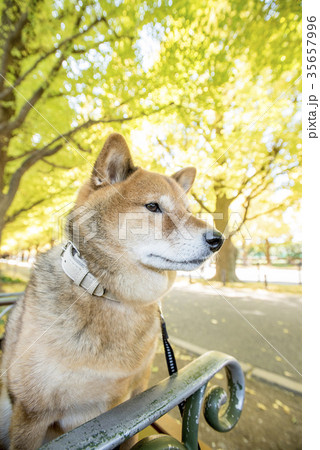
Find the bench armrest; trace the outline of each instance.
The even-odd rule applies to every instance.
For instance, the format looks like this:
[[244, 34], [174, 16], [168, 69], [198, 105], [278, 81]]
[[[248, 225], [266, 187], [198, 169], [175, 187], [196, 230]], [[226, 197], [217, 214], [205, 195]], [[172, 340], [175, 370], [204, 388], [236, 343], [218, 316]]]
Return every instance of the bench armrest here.
[[[199, 418], [204, 395], [207, 384], [214, 375], [225, 367], [228, 381], [229, 400], [225, 391], [220, 387], [214, 386], [209, 392], [205, 399], [204, 412], [207, 422], [215, 429], [222, 432], [231, 430], [239, 419], [243, 405], [245, 388], [244, 383], [244, 376], [239, 363], [232, 357], [220, 352], [211, 351], [204, 354], [183, 368], [176, 374], [164, 380], [133, 398], [123, 403], [92, 420], [54, 440], [43, 446], [42, 449], [52, 450], [93, 449], [105, 450], [112, 449], [151, 424], [186, 399], [182, 428], [182, 444], [170, 448], [186, 448], [190, 450], [197, 450]], [[219, 413], [221, 406], [228, 401], [228, 405], [223, 413]], [[176, 440], [172, 440], [178, 444]]]

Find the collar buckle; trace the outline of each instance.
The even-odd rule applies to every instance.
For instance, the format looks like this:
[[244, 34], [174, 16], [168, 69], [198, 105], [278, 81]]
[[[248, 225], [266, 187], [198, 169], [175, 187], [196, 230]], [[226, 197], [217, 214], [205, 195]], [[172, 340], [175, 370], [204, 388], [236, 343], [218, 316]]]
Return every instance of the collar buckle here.
[[119, 301], [113, 298], [111, 294], [107, 294], [106, 290], [99, 282], [94, 275], [90, 273], [86, 261], [82, 258], [78, 249], [71, 240], [68, 240], [62, 248], [61, 251], [61, 262], [63, 271], [74, 283], [87, 291], [90, 295], [105, 298], [116, 303], [120, 303]]
[[79, 251], [72, 241], [68, 240], [63, 246], [61, 250], [60, 256], [62, 257], [69, 247], [71, 247], [80, 258], [80, 253]]

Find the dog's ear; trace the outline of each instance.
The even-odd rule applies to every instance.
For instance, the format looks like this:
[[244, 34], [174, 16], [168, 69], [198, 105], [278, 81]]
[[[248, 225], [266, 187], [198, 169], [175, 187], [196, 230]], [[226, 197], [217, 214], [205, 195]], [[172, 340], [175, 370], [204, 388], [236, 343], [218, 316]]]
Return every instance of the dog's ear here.
[[192, 167], [188, 167], [179, 171], [172, 175], [172, 178], [180, 184], [186, 194], [190, 189], [194, 181], [196, 174], [196, 168]]
[[95, 163], [91, 178], [91, 185], [95, 189], [108, 184], [112, 184], [123, 181], [132, 173], [135, 169], [128, 146], [123, 136], [118, 133], [113, 133], [107, 139]]

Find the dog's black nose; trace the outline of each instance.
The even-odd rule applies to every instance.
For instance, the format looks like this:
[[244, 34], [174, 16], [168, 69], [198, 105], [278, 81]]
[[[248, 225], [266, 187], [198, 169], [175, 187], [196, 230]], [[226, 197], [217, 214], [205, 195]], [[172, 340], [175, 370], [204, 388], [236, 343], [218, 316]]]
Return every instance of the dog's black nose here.
[[214, 230], [210, 230], [206, 232], [204, 236], [206, 241], [209, 245], [211, 251], [214, 252], [218, 251], [221, 247], [223, 245], [224, 239], [223, 235], [218, 231]]

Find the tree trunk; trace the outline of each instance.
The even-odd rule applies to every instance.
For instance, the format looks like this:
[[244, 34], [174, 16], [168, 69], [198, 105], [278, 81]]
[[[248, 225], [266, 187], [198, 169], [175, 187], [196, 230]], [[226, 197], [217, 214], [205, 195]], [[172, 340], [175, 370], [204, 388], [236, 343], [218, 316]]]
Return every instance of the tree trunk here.
[[1, 204], [3, 199], [2, 200], [1, 192], [0, 194], [0, 251], [1, 249], [2, 240], [3, 230], [5, 225], [4, 220], [5, 222], [5, 212], [6, 212], [2, 206], [4, 206]]
[[216, 257], [216, 273], [213, 279], [215, 281], [230, 282], [239, 281], [235, 272], [236, 267], [237, 249], [233, 244], [229, 235], [228, 227], [229, 211], [229, 207], [232, 200], [227, 198], [225, 195], [220, 197], [217, 197], [215, 214], [217, 215], [215, 222], [216, 228], [223, 233], [226, 239], [221, 249]]
[[248, 249], [247, 247], [246, 240], [244, 237], [242, 240], [243, 262], [244, 267], [245, 266], [248, 266]]
[[267, 237], [265, 240], [265, 252], [266, 260], [268, 265], [271, 265], [270, 248], [270, 243]]

